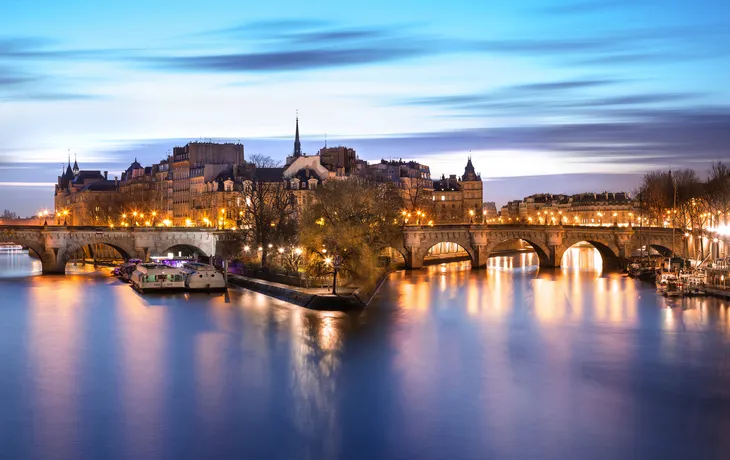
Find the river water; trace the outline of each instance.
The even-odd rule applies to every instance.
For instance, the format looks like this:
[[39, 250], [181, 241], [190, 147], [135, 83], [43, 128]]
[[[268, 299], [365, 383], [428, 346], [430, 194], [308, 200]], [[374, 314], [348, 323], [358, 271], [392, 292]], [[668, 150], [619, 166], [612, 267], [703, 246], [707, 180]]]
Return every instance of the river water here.
[[346, 459], [730, 459], [730, 348], [729, 303], [711, 298], [667, 300], [656, 295], [652, 286], [600, 271], [600, 259], [593, 250], [575, 249], [568, 255], [574, 268], [538, 272], [534, 254], [522, 254], [491, 259], [488, 270], [470, 271], [466, 262], [392, 274], [367, 310], [354, 314], [312, 312], [246, 290], [229, 290], [229, 295], [185, 294], [141, 296], [109, 275], [84, 273], [61, 276], [24, 276], [39, 268], [28, 256], [1, 256], [0, 283], [0, 459], [225, 459], [229, 458]]

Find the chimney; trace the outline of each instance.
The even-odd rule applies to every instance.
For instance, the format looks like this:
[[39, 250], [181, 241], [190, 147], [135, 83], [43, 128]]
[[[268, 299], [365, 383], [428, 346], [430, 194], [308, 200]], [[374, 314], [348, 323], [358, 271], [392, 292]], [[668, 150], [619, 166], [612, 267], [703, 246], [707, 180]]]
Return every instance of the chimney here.
[[114, 178], [115, 186], [118, 186], [118, 178], [116, 175]]
[[103, 176], [104, 174], [104, 179], [107, 180], [108, 176], [108, 171], [104, 171]]

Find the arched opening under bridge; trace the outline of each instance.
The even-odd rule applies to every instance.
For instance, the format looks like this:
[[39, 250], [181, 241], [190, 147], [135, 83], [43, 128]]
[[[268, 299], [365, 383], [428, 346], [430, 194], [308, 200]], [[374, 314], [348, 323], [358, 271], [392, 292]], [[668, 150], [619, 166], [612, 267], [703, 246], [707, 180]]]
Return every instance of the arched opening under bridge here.
[[20, 244], [13, 242], [2, 242], [0, 245], [0, 278], [5, 277], [19, 277], [42, 274], [43, 270], [43, 257], [45, 255], [40, 253], [40, 249], [34, 248], [33, 245], [24, 244]]
[[90, 271], [100, 266], [105, 266], [110, 267], [118, 265], [132, 258], [131, 249], [104, 242], [93, 242], [95, 243], [82, 244], [66, 248], [65, 250], [58, 254], [58, 266], [70, 273]]
[[592, 241], [580, 241], [569, 246], [562, 254], [560, 264], [561, 268], [573, 271], [601, 272], [606, 268], [615, 268], [619, 266], [619, 260], [613, 250], [603, 243]]
[[423, 265], [430, 265], [449, 262], [469, 261], [473, 264], [475, 260], [475, 255], [471, 247], [467, 247], [455, 242], [445, 241], [436, 243], [428, 248], [423, 258]]
[[205, 262], [209, 262], [210, 255], [198, 247], [190, 244], [177, 244], [171, 246], [164, 250], [152, 251], [149, 255], [151, 259], [166, 259], [189, 260], [196, 260]]
[[517, 238], [509, 238], [499, 242], [490, 248], [486, 268], [507, 270], [516, 269], [523, 269], [525, 270], [534, 269], [540, 266], [551, 266], [550, 259], [547, 251], [538, 244], [528, 240]]
[[388, 268], [393, 270], [398, 269], [402, 269], [406, 267], [406, 259], [403, 253], [399, 250], [393, 247], [385, 247], [380, 253], [378, 257], [378, 262], [380, 266]]

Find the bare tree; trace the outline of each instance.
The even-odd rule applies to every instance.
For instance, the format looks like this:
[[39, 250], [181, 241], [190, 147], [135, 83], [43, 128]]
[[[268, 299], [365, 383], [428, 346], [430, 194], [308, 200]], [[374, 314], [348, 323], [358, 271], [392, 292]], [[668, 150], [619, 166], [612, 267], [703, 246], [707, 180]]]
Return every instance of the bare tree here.
[[256, 154], [252, 155], [248, 164], [242, 192], [243, 197], [246, 208], [241, 219], [241, 229], [244, 241], [261, 248], [261, 267], [267, 266], [268, 260], [269, 245], [280, 245], [290, 243], [296, 232], [296, 220], [294, 216], [295, 208], [291, 191], [287, 189], [278, 164], [270, 157]]
[[730, 214], [730, 168], [722, 162], [718, 162], [713, 164], [709, 172], [706, 189], [708, 206], [713, 218], [712, 224], [716, 226], [721, 224], [727, 225], [728, 212]]

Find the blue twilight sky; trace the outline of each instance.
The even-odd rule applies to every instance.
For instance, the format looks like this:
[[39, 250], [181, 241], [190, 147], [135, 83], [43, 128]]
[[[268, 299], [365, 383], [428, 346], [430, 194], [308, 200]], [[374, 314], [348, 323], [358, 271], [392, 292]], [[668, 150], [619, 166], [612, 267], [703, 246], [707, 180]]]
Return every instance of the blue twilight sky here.
[[416, 159], [431, 165], [434, 175], [462, 172], [469, 153], [485, 181], [485, 200], [503, 202], [539, 191], [568, 192], [634, 189], [641, 172], [654, 168], [690, 166], [704, 172], [712, 161], [730, 159], [730, 3], [726, 0], [685, 1], [681, 0], [452, 1], [274, 2], [159, 0], [94, 1], [1, 0], [0, 8], [0, 206], [26, 215], [52, 205], [52, 187], [70, 148], [83, 168], [108, 170], [113, 177], [135, 158], [148, 165], [165, 157], [170, 148], [195, 139], [242, 140], [247, 154], [264, 153], [281, 160], [291, 152], [295, 112], [299, 109], [304, 150], [313, 154], [323, 143], [352, 145], [363, 159], [397, 158]]

